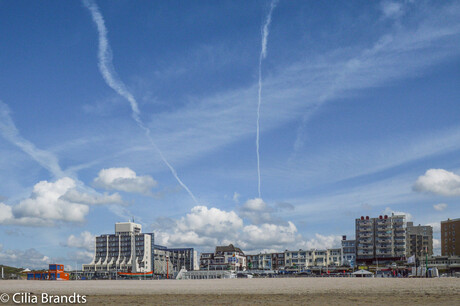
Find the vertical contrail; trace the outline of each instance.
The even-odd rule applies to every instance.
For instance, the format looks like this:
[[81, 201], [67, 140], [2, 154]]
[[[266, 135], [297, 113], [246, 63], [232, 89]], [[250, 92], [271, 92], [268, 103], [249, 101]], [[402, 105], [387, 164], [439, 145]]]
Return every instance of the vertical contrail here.
[[106, 83], [121, 96], [125, 98], [130, 104], [132, 111], [132, 116], [140, 128], [143, 129], [147, 137], [160, 156], [163, 161], [170, 170], [172, 174], [181, 186], [185, 189], [196, 204], [199, 204], [196, 198], [190, 190], [182, 181], [178, 176], [177, 172], [167, 160], [150, 135], [150, 129], [142, 122], [138, 105], [134, 97], [123, 82], [118, 76], [112, 64], [112, 53], [107, 36], [107, 31], [103, 17], [96, 3], [92, 0], [83, 0], [84, 5], [90, 12], [93, 20], [97, 27], [99, 45], [98, 49], [99, 69]]
[[262, 85], [262, 62], [264, 58], [265, 60], [266, 54], [267, 44], [269, 32], [269, 27], [271, 22], [272, 14], [279, 0], [272, 0], [270, 5], [270, 9], [267, 16], [262, 29], [262, 35], [261, 50], [259, 60], [259, 69], [258, 92], [258, 96], [257, 119], [256, 146], [257, 159], [258, 181], [258, 194], [261, 199], [261, 186], [260, 163], [259, 143], [260, 137], [260, 109], [261, 105]]

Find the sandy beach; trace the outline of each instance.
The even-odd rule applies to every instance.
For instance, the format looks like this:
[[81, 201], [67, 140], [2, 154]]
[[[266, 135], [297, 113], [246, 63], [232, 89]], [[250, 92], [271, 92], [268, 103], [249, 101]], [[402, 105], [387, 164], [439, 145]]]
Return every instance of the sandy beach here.
[[[460, 305], [460, 278], [414, 279], [383, 279], [379, 278], [371, 279], [345, 278], [286, 278], [268, 279], [234, 279], [212, 280], [125, 280], [113, 281], [102, 280], [94, 281], [70, 281], [66, 282], [44, 281], [0, 281], [0, 293], [28, 292], [34, 295], [39, 295], [44, 292], [53, 295], [69, 295], [75, 293], [87, 296], [88, 305], [146, 305], [150, 304], [171, 305], [207, 305], [218, 304], [223, 305], [236, 304], [240, 305], [261, 304], [269, 304], [273, 305], [286, 304], [293, 305], [318, 304], [363, 305], [367, 304], [444, 305]], [[13, 304], [10, 299], [9, 304]]]

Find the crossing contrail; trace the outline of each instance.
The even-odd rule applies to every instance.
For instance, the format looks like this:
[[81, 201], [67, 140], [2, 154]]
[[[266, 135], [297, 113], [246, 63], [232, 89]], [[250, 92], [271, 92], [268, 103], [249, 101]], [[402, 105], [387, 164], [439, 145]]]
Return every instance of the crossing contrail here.
[[258, 96], [257, 119], [256, 146], [257, 159], [258, 181], [258, 194], [261, 199], [261, 186], [260, 163], [259, 143], [260, 141], [260, 109], [261, 105], [262, 85], [262, 63], [266, 56], [267, 50], [267, 44], [269, 32], [269, 27], [271, 22], [272, 16], [273, 11], [278, 3], [278, 0], [272, 0], [270, 5], [270, 9], [265, 20], [262, 30], [262, 35], [261, 50], [259, 60], [259, 68], [258, 91]]
[[144, 131], [148, 139], [160, 156], [162, 160], [170, 170], [172, 174], [181, 186], [185, 189], [196, 204], [199, 204], [197, 199], [187, 186], [182, 182], [173, 166], [170, 164], [152, 138], [150, 130], [143, 122], [140, 117], [140, 112], [137, 101], [117, 74], [113, 66], [112, 59], [112, 53], [107, 36], [107, 30], [104, 19], [96, 3], [92, 0], [83, 0], [84, 5], [90, 12], [93, 20], [97, 27], [98, 33], [98, 57], [99, 61], [98, 63], [99, 69], [106, 83], [116, 92], [127, 100], [130, 104], [132, 112], [132, 117], [140, 128]]

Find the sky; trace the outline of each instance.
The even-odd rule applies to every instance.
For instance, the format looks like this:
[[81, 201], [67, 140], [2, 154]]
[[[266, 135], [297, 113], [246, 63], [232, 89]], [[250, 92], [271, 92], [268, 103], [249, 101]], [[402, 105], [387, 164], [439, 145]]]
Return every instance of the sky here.
[[354, 238], [354, 218], [404, 212], [410, 222], [433, 225], [435, 253], [439, 253], [439, 221], [460, 217], [460, 106], [460, 1], [452, 1], [166, 1], [0, 1], [0, 260], [2, 264], [33, 268], [44, 267], [52, 260], [73, 267], [92, 261], [94, 235], [114, 233], [114, 223], [132, 220], [143, 225], [143, 232], [155, 232], [155, 243], [173, 247], [193, 247], [200, 251], [212, 251], [216, 245], [235, 244], [250, 254], [262, 251], [338, 247], [342, 235]]

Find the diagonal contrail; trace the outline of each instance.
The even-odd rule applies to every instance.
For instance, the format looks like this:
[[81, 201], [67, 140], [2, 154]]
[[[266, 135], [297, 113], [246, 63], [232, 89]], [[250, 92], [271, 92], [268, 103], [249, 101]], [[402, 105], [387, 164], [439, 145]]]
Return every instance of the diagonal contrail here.
[[259, 60], [259, 69], [258, 92], [257, 122], [256, 143], [257, 162], [258, 178], [258, 194], [261, 199], [261, 186], [260, 163], [260, 155], [259, 151], [260, 133], [260, 110], [261, 106], [262, 84], [262, 63], [266, 56], [267, 44], [269, 32], [269, 28], [271, 21], [273, 11], [278, 3], [278, 0], [272, 0], [270, 5], [270, 9], [265, 20], [262, 30], [262, 37], [261, 50]]
[[158, 153], [163, 161], [170, 170], [172, 174], [181, 186], [185, 189], [196, 204], [199, 204], [195, 197], [188, 187], [184, 184], [171, 164], [167, 160], [159, 148], [154, 141], [150, 134], [150, 130], [143, 122], [140, 117], [140, 113], [137, 101], [120, 78], [118, 76], [112, 64], [112, 53], [107, 36], [107, 31], [103, 17], [96, 3], [92, 0], [83, 0], [84, 5], [90, 12], [93, 20], [97, 27], [99, 44], [98, 49], [99, 69], [107, 85], [109, 86], [121, 96], [125, 98], [130, 104], [132, 112], [132, 116], [138, 125], [145, 133], [150, 142]]
[[0, 100], [0, 134], [6, 139], [12, 143], [17, 146], [26, 153], [33, 159], [46, 169], [56, 178], [60, 178], [65, 176], [64, 172], [59, 165], [59, 162], [56, 156], [50, 152], [37, 148], [33, 143], [26, 139], [21, 136], [10, 115], [10, 110], [8, 106]]

